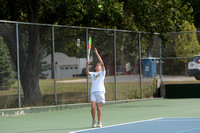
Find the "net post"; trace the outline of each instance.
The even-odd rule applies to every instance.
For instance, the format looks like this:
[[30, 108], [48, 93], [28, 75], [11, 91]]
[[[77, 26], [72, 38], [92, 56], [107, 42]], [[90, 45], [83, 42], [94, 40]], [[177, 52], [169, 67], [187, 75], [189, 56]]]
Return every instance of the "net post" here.
[[138, 39], [139, 51], [139, 65], [140, 79], [140, 87], [141, 95], [141, 99], [143, 99], [143, 92], [142, 79], [142, 64], [141, 51], [141, 34], [139, 31], [138, 35]]
[[[87, 61], [89, 61], [89, 56], [88, 51], [89, 53], [88, 48], [88, 28], [86, 28], [86, 53], [87, 57], [86, 55]], [[87, 74], [87, 98], [88, 104], [90, 100], [89, 99], [89, 76]]]
[[115, 101], [117, 101], [117, 86], [116, 73], [116, 28], [114, 31], [114, 75], [115, 89]]
[[52, 53], [53, 57], [52, 55], [53, 59], [53, 68], [54, 82], [54, 95], [55, 101], [55, 105], [57, 105], [57, 98], [56, 85], [56, 80], [55, 67], [55, 56], [54, 58], [55, 49], [54, 36], [54, 26], [51, 27], [52, 35]]
[[17, 70], [18, 84], [18, 105], [20, 109], [21, 107], [21, 103], [20, 90], [20, 71], [19, 58], [19, 36], [18, 32], [19, 34], [18, 30], [19, 26], [17, 22], [16, 24], [16, 37], [17, 51]]

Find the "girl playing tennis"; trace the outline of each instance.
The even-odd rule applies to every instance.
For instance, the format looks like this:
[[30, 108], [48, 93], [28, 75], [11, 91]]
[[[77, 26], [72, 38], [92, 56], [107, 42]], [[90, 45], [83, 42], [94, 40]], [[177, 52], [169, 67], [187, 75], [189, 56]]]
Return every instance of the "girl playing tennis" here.
[[103, 61], [100, 56], [96, 48], [95, 47], [94, 52], [97, 56], [98, 59], [100, 63], [97, 63], [95, 68], [96, 72], [89, 72], [89, 67], [88, 69], [89, 63], [89, 61], [87, 61], [86, 66], [86, 74], [89, 75], [92, 80], [91, 93], [91, 108], [92, 122], [92, 127], [96, 127], [95, 112], [96, 105], [97, 105], [97, 109], [98, 123], [97, 127], [102, 127], [101, 118], [102, 111], [101, 110], [102, 104], [106, 103], [105, 102], [105, 90], [104, 81], [106, 73]]

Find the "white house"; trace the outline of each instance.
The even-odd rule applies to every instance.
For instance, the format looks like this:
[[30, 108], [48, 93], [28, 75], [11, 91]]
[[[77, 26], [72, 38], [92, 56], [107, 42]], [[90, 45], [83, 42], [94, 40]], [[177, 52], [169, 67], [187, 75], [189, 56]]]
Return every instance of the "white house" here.
[[[74, 76], [72, 75], [77, 75], [82, 74], [82, 69], [86, 67], [86, 58], [82, 58], [70, 57], [65, 54], [60, 52], [56, 52], [55, 54], [54, 52], [55, 66], [55, 70], [56, 78], [60, 79], [65, 78], [71, 78]], [[51, 55], [49, 55], [42, 61], [46, 61], [48, 63], [46, 64], [51, 64]], [[51, 70], [49, 70], [42, 73], [47, 74], [48, 74], [48, 77], [46, 78], [50, 79], [51, 77]]]

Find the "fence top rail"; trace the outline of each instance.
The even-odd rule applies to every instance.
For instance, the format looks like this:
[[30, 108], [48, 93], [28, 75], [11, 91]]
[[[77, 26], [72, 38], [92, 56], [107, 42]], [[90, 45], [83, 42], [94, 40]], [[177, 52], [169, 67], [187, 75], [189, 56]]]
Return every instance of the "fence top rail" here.
[[179, 32], [167, 32], [167, 34], [175, 34], [188, 33], [200, 33], [200, 31], [181, 31]]
[[40, 26], [55, 27], [70, 28], [82, 29], [95, 30], [114, 31], [128, 32], [135, 33], [144, 33], [142, 34], [148, 33], [148, 34], [151, 32], [136, 31], [126, 30], [112, 29], [99, 28], [89, 27], [72, 26], [62, 25], [49, 24], [35, 23], [26, 22], [12, 21], [4, 20], [0, 20], [0, 23], [4, 23], [17, 24], [32, 25]]
[[[90, 27], [86, 27], [74, 26], [60, 25], [50, 24], [34, 23], [26, 22], [12, 21], [4, 20], [0, 20], [0, 23], [6, 23], [17, 24], [32, 25], [42, 26], [55, 27], [69, 28], [84, 29], [93, 30], [97, 30], [112, 31], [127, 32], [132, 33], [136, 33], [140, 34], [138, 33], [145, 34], [150, 34], [150, 32], [136, 31], [127, 30], [113, 29], [98, 28]], [[200, 33], [200, 31], [182, 31], [180, 32], [167, 32], [167, 34], [173, 34], [188, 33]], [[161, 33], [156, 33], [155, 31], [154, 35], [158, 35]]]

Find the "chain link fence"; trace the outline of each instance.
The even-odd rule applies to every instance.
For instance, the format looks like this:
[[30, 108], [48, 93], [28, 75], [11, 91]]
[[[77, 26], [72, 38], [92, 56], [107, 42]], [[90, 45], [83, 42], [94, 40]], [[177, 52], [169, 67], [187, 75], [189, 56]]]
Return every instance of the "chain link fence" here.
[[[161, 83], [180, 82], [196, 82], [195, 77], [188, 77], [187, 70], [188, 61], [192, 59], [194, 55], [200, 54], [199, 47], [199, 32], [172, 33], [168, 33], [164, 36], [166, 41], [162, 41], [159, 34], [154, 34], [139, 32], [121, 30], [66, 26], [28, 23], [5, 21], [0, 21], [0, 46], [1, 59], [0, 66], [1, 70], [0, 81], [0, 109], [22, 107], [31, 105], [38, 106], [79, 103], [90, 102], [90, 92], [91, 82], [86, 73], [87, 46], [89, 37], [92, 37], [92, 48], [89, 58], [90, 62], [89, 71], [95, 71], [95, 66], [98, 60], [92, 50], [96, 47], [104, 62], [106, 70], [106, 77], [105, 81], [106, 93], [106, 101], [122, 100], [148, 98], [160, 96], [159, 88]], [[8, 62], [2, 62], [6, 60]], [[10, 68], [8, 71], [6, 68]], [[7, 84], [5, 81], [9, 81]]]

